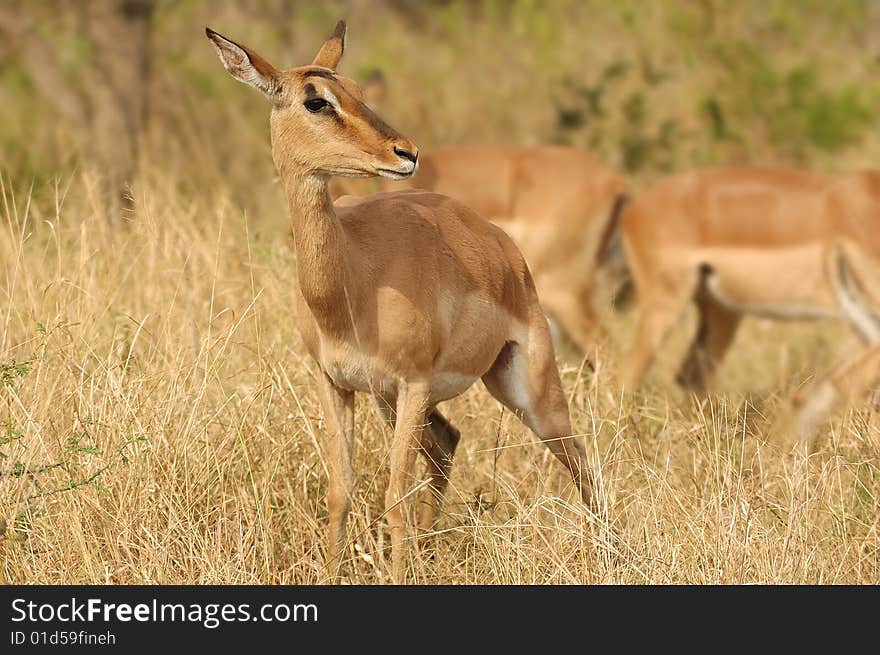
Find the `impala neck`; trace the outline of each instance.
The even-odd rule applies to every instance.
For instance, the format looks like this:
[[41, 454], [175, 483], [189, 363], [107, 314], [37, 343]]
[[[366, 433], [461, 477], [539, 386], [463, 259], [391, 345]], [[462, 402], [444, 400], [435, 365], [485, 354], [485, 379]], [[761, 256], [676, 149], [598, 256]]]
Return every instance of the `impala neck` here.
[[283, 176], [288, 202], [297, 259], [298, 279], [303, 296], [322, 330], [341, 334], [351, 328], [354, 298], [350, 292], [349, 282], [357, 278], [352, 273], [352, 265], [347, 238], [333, 206], [328, 189], [328, 177], [309, 174]]

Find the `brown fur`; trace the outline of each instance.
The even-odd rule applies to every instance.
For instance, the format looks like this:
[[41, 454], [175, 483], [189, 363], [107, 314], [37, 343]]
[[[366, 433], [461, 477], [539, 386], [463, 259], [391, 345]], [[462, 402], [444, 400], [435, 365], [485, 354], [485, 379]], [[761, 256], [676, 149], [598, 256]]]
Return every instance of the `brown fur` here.
[[668, 177], [636, 198], [623, 212], [621, 233], [637, 297], [639, 317], [636, 339], [624, 365], [624, 383], [632, 388], [642, 380], [669, 330], [678, 321], [688, 301], [696, 300], [700, 316], [699, 332], [678, 377], [682, 384], [697, 391], [706, 387], [733, 339], [742, 315], [749, 313], [784, 319], [799, 319], [842, 315], [822, 263], [827, 248], [837, 237], [847, 237], [859, 243], [870, 253], [880, 254], [880, 173], [870, 172], [839, 176], [770, 169], [713, 169]]
[[564, 333], [583, 354], [589, 352], [604, 335], [593, 308], [594, 277], [603, 249], [610, 237], [616, 207], [625, 191], [622, 177], [588, 154], [573, 148], [554, 146], [524, 147], [489, 147], [442, 147], [421, 153], [420, 173], [405, 181], [383, 181], [382, 189], [423, 188], [454, 197], [506, 231], [518, 245], [530, 267], [544, 308], [560, 325]]
[[832, 243], [826, 251], [826, 277], [838, 301], [842, 313], [862, 340], [863, 345], [845, 359], [811, 387], [808, 393], [800, 395], [794, 399], [795, 419], [792, 426], [799, 444], [808, 452], [814, 451], [817, 444], [816, 435], [818, 426], [838, 407], [865, 394], [880, 379], [880, 263], [875, 256], [869, 255], [861, 244], [850, 240], [842, 239]]
[[[437, 403], [460, 394], [481, 376], [491, 393], [523, 419], [569, 469], [586, 502], [590, 500], [590, 483], [583, 445], [573, 437], [547, 325], [530, 274], [521, 254], [507, 235], [455, 200], [432, 192], [406, 191], [340, 199], [335, 208], [328, 192], [328, 178], [334, 175], [403, 177], [414, 173], [418, 148], [379, 119], [364, 103], [356, 84], [333, 74], [345, 40], [339, 27], [311, 66], [277, 73], [282, 89], [273, 99], [271, 118], [272, 153], [288, 198], [297, 256], [298, 287], [295, 291], [298, 325], [308, 350], [321, 369], [319, 385], [328, 431], [330, 541], [327, 560], [330, 578], [336, 577], [346, 545], [345, 526], [351, 502], [354, 435], [354, 392], [369, 392], [394, 426], [385, 514], [392, 534], [392, 570], [395, 581], [404, 579], [405, 505], [413, 483], [415, 453], [420, 449], [429, 464], [431, 490], [436, 500], [445, 490], [458, 433], [434, 408]], [[229, 40], [209, 32], [226, 67], [235, 77], [261, 88], [264, 80], [253, 74]], [[316, 96], [329, 98], [329, 106], [312, 113], [304, 108], [306, 78]], [[422, 514], [422, 527], [430, 530], [437, 515], [434, 510]]]

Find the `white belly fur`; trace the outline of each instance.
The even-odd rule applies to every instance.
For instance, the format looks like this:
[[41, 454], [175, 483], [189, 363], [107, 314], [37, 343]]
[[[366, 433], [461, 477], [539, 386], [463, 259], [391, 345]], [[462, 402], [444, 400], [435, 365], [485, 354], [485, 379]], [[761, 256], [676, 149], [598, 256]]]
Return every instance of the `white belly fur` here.
[[[387, 368], [375, 357], [361, 353], [347, 345], [339, 344], [327, 349], [322, 341], [322, 348], [320, 366], [337, 387], [349, 390], [369, 393], [385, 397], [395, 397], [399, 387], [405, 383], [399, 374]], [[437, 372], [430, 374], [430, 402], [434, 404], [454, 397], [464, 392], [476, 381], [477, 377], [454, 372]]]
[[450, 399], [465, 392], [478, 378], [453, 372], [437, 372], [432, 375], [430, 383], [431, 391], [431, 402], [435, 403]]

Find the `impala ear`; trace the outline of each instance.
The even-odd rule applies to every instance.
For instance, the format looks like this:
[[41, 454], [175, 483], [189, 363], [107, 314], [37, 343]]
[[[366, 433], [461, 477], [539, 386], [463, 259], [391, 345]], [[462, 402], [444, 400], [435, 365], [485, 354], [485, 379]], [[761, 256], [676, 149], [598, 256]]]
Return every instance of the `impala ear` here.
[[346, 32], [346, 23], [341, 19], [337, 24], [333, 34], [322, 46], [312, 63], [316, 66], [324, 67], [330, 69], [335, 69], [339, 62], [344, 52]]
[[206, 35], [211, 41], [221, 61], [228, 72], [236, 79], [254, 87], [270, 97], [278, 94], [281, 89], [281, 77], [279, 72], [276, 68], [257, 53], [228, 39], [216, 32], [206, 27], [205, 31]]

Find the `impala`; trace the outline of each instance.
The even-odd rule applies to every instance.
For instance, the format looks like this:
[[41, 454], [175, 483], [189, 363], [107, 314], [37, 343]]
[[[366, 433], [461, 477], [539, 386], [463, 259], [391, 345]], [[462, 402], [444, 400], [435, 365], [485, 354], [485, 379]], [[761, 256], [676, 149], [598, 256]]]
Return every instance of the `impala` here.
[[298, 283], [295, 292], [298, 330], [319, 368], [318, 385], [327, 428], [329, 543], [326, 565], [331, 578], [338, 576], [352, 494], [352, 455], [354, 444], [354, 392], [370, 393], [393, 428], [385, 514], [392, 536], [392, 574], [395, 581], [403, 581], [406, 525], [405, 502], [412, 485], [415, 453], [419, 449], [427, 462], [432, 501], [421, 510], [418, 523], [425, 531], [434, 525], [438, 505], [446, 488], [459, 433], [435, 408], [438, 403], [461, 394], [481, 377], [490, 393], [517, 415], [568, 468], [585, 502], [591, 502], [591, 483], [584, 447], [571, 433], [569, 413], [556, 365], [548, 324], [523, 257], [506, 234], [457, 201], [435, 193], [409, 190], [346, 199], [334, 205], [327, 190], [330, 176], [407, 178], [415, 172], [419, 160], [417, 147], [386, 124], [363, 103], [359, 86], [334, 71], [344, 51], [345, 25], [341, 20], [310, 65], [280, 71], [252, 50], [206, 29], [226, 69], [237, 79], [258, 88], [271, 102], [270, 126], [272, 154], [287, 196], [296, 250]]
[[749, 169], [715, 169], [670, 176], [646, 191], [625, 208], [621, 221], [621, 237], [636, 292], [639, 315], [635, 341], [624, 363], [623, 381], [631, 389], [642, 380], [667, 335], [691, 300], [696, 301], [699, 317], [698, 331], [677, 377], [684, 386], [698, 391], [706, 387], [732, 341], [743, 314], [750, 314], [779, 319], [806, 319], [843, 316], [838, 299], [824, 270], [825, 255], [836, 238], [845, 237], [861, 244], [869, 254], [880, 254], [880, 172], [866, 172], [844, 175], [829, 175], [781, 170]]
[[880, 292], [880, 265], [875, 256], [869, 255], [859, 242], [842, 239], [833, 243], [826, 251], [826, 276], [835, 294], [842, 312], [865, 345], [840, 363], [806, 393], [794, 399], [796, 412], [793, 427], [799, 442], [809, 452], [816, 449], [816, 429], [838, 405], [863, 394], [880, 379]]

